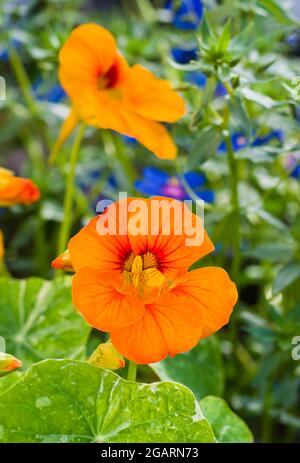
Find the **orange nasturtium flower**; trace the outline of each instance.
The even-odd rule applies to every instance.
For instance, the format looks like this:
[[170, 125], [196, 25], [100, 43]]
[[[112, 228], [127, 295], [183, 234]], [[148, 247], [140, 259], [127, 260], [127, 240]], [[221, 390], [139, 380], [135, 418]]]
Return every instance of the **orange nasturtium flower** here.
[[59, 75], [60, 82], [72, 101], [72, 109], [62, 128], [53, 152], [56, 152], [80, 120], [95, 127], [114, 130], [122, 134], [134, 137], [148, 149], [161, 158], [172, 159], [176, 156], [176, 147], [166, 129], [160, 122], [175, 122], [185, 114], [185, 104], [179, 94], [172, 89], [168, 81], [160, 79], [139, 64], [130, 67], [122, 55], [118, 52], [116, 42], [112, 34], [104, 28], [95, 24], [84, 24], [74, 29], [59, 53], [60, 66]]
[[40, 196], [39, 188], [34, 184], [31, 180], [19, 177], [15, 177], [12, 171], [0, 167], [0, 207], [11, 206], [17, 204], [22, 204], [27, 205], [32, 203], [38, 200]]
[[[125, 357], [139, 364], [153, 363], [161, 360], [168, 355], [172, 356], [190, 349], [196, 345], [200, 339], [209, 336], [227, 323], [237, 299], [236, 287], [222, 268], [214, 267], [202, 268], [188, 272], [189, 266], [215, 249], [202, 226], [199, 217], [191, 213], [185, 204], [164, 198], [166, 204], [175, 204], [174, 212], [185, 212], [203, 238], [200, 244], [194, 246], [188, 245], [187, 239], [188, 235], [184, 228], [179, 234], [177, 220], [164, 219], [163, 215], [154, 221], [151, 210], [154, 199], [161, 200], [163, 198], [137, 199], [143, 205], [142, 218], [138, 220], [134, 212], [135, 200], [131, 198], [127, 201], [128, 212], [126, 216], [120, 211], [126, 200], [122, 200], [109, 206], [103, 214], [95, 218], [70, 240], [68, 247], [69, 257], [75, 272], [73, 280], [73, 304], [83, 315], [88, 324], [99, 330], [108, 332], [115, 348]], [[131, 231], [132, 220], [138, 224], [139, 220], [149, 225], [154, 225], [155, 231], [147, 234], [142, 228], [138, 233]], [[115, 233], [121, 223], [129, 226], [127, 232]], [[104, 235], [101, 230], [107, 226], [109, 231]], [[170, 228], [166, 235], [164, 231], [169, 224]]]

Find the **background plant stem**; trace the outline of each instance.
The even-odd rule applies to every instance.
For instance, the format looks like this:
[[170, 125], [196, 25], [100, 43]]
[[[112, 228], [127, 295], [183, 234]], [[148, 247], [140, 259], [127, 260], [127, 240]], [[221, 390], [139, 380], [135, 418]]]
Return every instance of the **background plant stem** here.
[[31, 115], [33, 120], [32, 129], [34, 132], [37, 139], [41, 141], [41, 145], [40, 154], [41, 159], [44, 163], [43, 148], [43, 142], [49, 150], [51, 143], [44, 125], [41, 120], [40, 115], [39, 108], [36, 102], [32, 93], [32, 86], [30, 80], [28, 76], [25, 68], [17, 51], [12, 45], [9, 50], [9, 57], [10, 63], [15, 75], [17, 81], [20, 87], [23, 97]]
[[230, 179], [231, 199], [233, 219], [232, 224], [232, 247], [233, 251], [232, 264], [232, 277], [235, 281], [238, 278], [239, 274], [241, 256], [240, 249], [240, 210], [238, 188], [238, 181], [239, 183], [238, 174], [237, 162], [236, 160], [232, 143], [230, 134], [227, 129], [224, 138], [227, 150], [228, 162], [229, 169], [230, 175]]
[[84, 124], [81, 124], [76, 135], [71, 151], [66, 187], [64, 199], [64, 219], [62, 223], [59, 233], [58, 246], [58, 255], [65, 251], [70, 236], [72, 221], [72, 209], [74, 194], [74, 187], [76, 167], [79, 152], [84, 132], [85, 126]]

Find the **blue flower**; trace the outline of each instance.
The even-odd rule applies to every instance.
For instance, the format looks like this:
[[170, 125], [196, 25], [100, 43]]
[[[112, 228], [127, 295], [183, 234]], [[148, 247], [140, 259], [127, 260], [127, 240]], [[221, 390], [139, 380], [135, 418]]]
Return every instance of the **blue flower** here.
[[[183, 200], [192, 199], [186, 191], [179, 177], [177, 176], [171, 176], [165, 172], [155, 167], [146, 167], [144, 170], [142, 179], [135, 182], [135, 189], [142, 194], [149, 196], [164, 196], [173, 198], [179, 200]], [[206, 183], [206, 177], [198, 173], [191, 172], [184, 174], [184, 179], [199, 198], [207, 202], [214, 202], [214, 193], [210, 190], [203, 189], [204, 184]]]
[[298, 164], [293, 170], [291, 173], [291, 177], [295, 178], [296, 179], [300, 179], [300, 164]]
[[[231, 136], [231, 140], [233, 147], [234, 151], [238, 151], [248, 145], [248, 141], [245, 136], [241, 133], [236, 133]], [[219, 146], [218, 151], [221, 152], [226, 152], [227, 150], [226, 145], [224, 140]]]
[[[275, 140], [279, 141], [281, 143], [283, 142], [284, 136], [283, 132], [280, 130], [275, 130], [268, 133], [267, 135], [255, 138], [251, 145], [248, 140], [243, 133], [236, 133], [231, 136], [231, 139], [234, 151], [238, 151], [248, 146], [254, 147], [257, 146], [262, 146], [268, 144], [270, 141]], [[220, 145], [218, 149], [219, 152], [225, 152], [227, 151], [225, 142], [223, 141]]]
[[[201, 88], [205, 86], [207, 80], [207, 76], [201, 72], [199, 71], [193, 71], [186, 73], [186, 80], [191, 83]], [[223, 97], [228, 93], [222, 83], [219, 82], [216, 87], [215, 92], [215, 96], [219, 97]]]
[[290, 172], [290, 175], [291, 177], [296, 179], [300, 179], [300, 168], [299, 157], [298, 157], [291, 153], [289, 153], [286, 158], [284, 163], [286, 170]]
[[58, 103], [65, 98], [66, 94], [63, 88], [58, 84], [56, 84], [46, 90], [43, 89], [43, 84], [41, 80], [39, 79], [32, 87], [35, 98], [40, 101], [47, 101], [53, 103]]
[[125, 144], [132, 145], [137, 144], [137, 142], [136, 138], [126, 135], [121, 135], [122, 138], [125, 143]]
[[281, 143], [283, 143], [284, 139], [284, 135], [283, 131], [279, 130], [274, 130], [272, 131], [266, 135], [261, 137], [257, 137], [252, 144], [252, 146], [261, 146], [266, 144], [273, 140], [276, 140], [280, 142]]
[[171, 19], [171, 23], [176, 27], [180, 29], [187, 30], [195, 30], [199, 26], [203, 13], [203, 6], [201, 0], [181, 0], [178, 7], [175, 3], [179, 3], [172, 0], [167, 0], [164, 7], [167, 10], [172, 14]]
[[172, 57], [177, 63], [182, 64], [187, 64], [191, 61], [195, 61], [197, 58], [197, 53], [198, 51], [196, 47], [175, 47], [171, 49], [171, 53]]

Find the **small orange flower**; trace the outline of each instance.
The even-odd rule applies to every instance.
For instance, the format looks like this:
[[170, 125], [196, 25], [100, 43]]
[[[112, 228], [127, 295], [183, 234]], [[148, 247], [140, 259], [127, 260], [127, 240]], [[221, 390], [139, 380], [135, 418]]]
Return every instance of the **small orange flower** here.
[[93, 126], [105, 129], [110, 129], [135, 138], [147, 148], [161, 158], [172, 159], [176, 156], [176, 147], [166, 129], [160, 122], [174, 122], [184, 115], [185, 111], [184, 101], [171, 87], [168, 81], [157, 78], [150, 71], [139, 65], [129, 66], [124, 58], [119, 54], [114, 37], [107, 29], [95, 24], [84, 24], [74, 30], [60, 52], [59, 58], [60, 62], [59, 76], [61, 84], [72, 100], [72, 109], [62, 128], [54, 150], [55, 153], [72, 131], [78, 121], [81, 120]]
[[[73, 280], [73, 303], [91, 326], [110, 333], [111, 340], [117, 351], [134, 362], [142, 364], [160, 361], [168, 355], [172, 356], [190, 349], [198, 343], [199, 339], [209, 336], [226, 324], [237, 300], [236, 287], [224, 270], [216, 267], [202, 268], [188, 272], [188, 268], [196, 261], [215, 249], [202, 226], [199, 218], [190, 212], [183, 203], [166, 199], [176, 206], [168, 235], [164, 233], [164, 227], [171, 224], [161, 216], [159, 221], [155, 220], [156, 233], [147, 234], [141, 229], [139, 233], [135, 233], [128, 227], [127, 233], [114, 233], [122, 225], [132, 223], [135, 219], [135, 199], [127, 199], [127, 216], [120, 212], [126, 200], [122, 200], [108, 207], [105, 213], [94, 219], [75, 236], [71, 240], [68, 247], [73, 268], [76, 273]], [[185, 213], [202, 233], [202, 243], [196, 246], [187, 245], [188, 234], [184, 228], [180, 234], [175, 218], [177, 212]], [[153, 199], [163, 198], [153, 198], [148, 200], [139, 198], [143, 207], [143, 212], [138, 219], [151, 224]], [[100, 233], [104, 226], [113, 233]]]
[[13, 172], [6, 169], [0, 167], [0, 206], [11, 206], [17, 204], [23, 204], [27, 205], [32, 203], [36, 201], [40, 198], [40, 194], [39, 190], [35, 184], [31, 180], [14, 176]]

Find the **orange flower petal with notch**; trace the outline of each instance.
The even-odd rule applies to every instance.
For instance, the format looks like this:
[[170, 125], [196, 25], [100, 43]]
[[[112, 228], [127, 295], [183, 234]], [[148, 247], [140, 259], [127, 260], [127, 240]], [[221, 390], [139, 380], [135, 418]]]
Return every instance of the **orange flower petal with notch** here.
[[136, 295], [134, 289], [124, 285], [124, 281], [121, 277], [119, 272], [109, 273], [90, 268], [81, 268], [75, 275], [73, 279], [73, 302], [75, 306], [82, 314], [89, 325], [101, 331], [111, 332], [136, 321], [144, 315], [144, 307], [141, 300]]
[[130, 70], [124, 91], [127, 105], [132, 111], [143, 117], [156, 121], [162, 121], [171, 123], [175, 122], [185, 114], [185, 105], [183, 100], [177, 92], [173, 89], [168, 81], [156, 77], [152, 72], [140, 65], [134, 65]]
[[173, 356], [179, 353], [189, 350], [197, 344], [199, 340], [214, 333], [227, 323], [237, 300], [237, 291], [235, 285], [230, 279], [226, 271], [221, 268], [211, 267], [192, 271], [177, 280], [168, 293], [151, 304], [145, 304], [145, 315], [136, 322], [111, 333], [111, 339], [117, 350], [121, 352], [124, 356], [137, 363], [153, 363], [161, 360], [168, 355]]
[[59, 76], [62, 85], [69, 96], [75, 101], [83, 102], [86, 92], [98, 92], [98, 82], [99, 76], [106, 74], [116, 61], [117, 51], [115, 39], [109, 31], [102, 27], [92, 23], [88, 23], [75, 28], [59, 53], [59, 59], [60, 63]]
[[[95, 24], [84, 24], [74, 30], [60, 52], [60, 63], [59, 76], [61, 84], [72, 100], [72, 106], [77, 118], [91, 125], [101, 128], [111, 129], [126, 135], [134, 137], [147, 148], [159, 157], [172, 160], [176, 155], [177, 149], [165, 127], [157, 121], [164, 122], [175, 122], [185, 114], [185, 104], [180, 95], [172, 89], [168, 81], [156, 77], [149, 71], [138, 65], [130, 68], [125, 60], [117, 51], [115, 40], [111, 33], [102, 27]], [[70, 132], [68, 122], [67, 127], [63, 127], [55, 147], [55, 152]]]
[[192, 303], [196, 303], [201, 310], [203, 315], [203, 327], [202, 338], [209, 336], [219, 330], [223, 326], [228, 323], [229, 318], [238, 299], [238, 295], [236, 287], [225, 270], [218, 267], [207, 267], [194, 270], [179, 278], [173, 285], [173, 293], [180, 297], [184, 297]]
[[[130, 243], [127, 235], [119, 236], [112, 230], [112, 234], [100, 235], [97, 228], [109, 218], [111, 209], [109, 207], [107, 212], [102, 215], [91, 220], [88, 225], [81, 230], [69, 241], [68, 248], [73, 268], [77, 271], [84, 267], [96, 268], [104, 271], [121, 270], [124, 260], [131, 251]], [[116, 218], [115, 226], [118, 227], [118, 221]], [[112, 220], [114, 223], [114, 214]]]
[[171, 293], [151, 304], [146, 304], [144, 316], [138, 321], [111, 333], [111, 339], [116, 349], [129, 359], [140, 364], [154, 363], [162, 360], [168, 355], [172, 356], [189, 350], [197, 344], [201, 336], [202, 330], [202, 312], [197, 303], [189, 300], [184, 297]]

